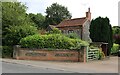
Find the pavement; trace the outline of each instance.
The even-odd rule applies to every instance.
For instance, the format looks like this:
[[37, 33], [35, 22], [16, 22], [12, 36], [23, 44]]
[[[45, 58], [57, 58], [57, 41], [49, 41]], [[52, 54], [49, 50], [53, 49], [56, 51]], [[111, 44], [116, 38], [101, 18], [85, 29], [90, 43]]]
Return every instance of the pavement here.
[[3, 62], [11, 63], [16, 64], [21, 64], [25, 65], [32, 66], [39, 68], [41, 68], [54, 69], [59, 70], [68, 71], [76, 73], [118, 73], [118, 57], [110, 57], [110, 59], [102, 60], [90, 61], [86, 63], [80, 62], [68, 62], [54, 61], [39, 61], [27, 60], [23, 60], [9, 59], [2, 59]]

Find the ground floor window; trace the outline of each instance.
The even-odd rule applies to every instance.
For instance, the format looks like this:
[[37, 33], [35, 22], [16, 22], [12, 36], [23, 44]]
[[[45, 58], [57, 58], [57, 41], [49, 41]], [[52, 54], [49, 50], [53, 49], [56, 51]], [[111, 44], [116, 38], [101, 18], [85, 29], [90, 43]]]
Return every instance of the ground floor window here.
[[68, 30], [68, 33], [74, 33], [74, 31], [72, 30]]

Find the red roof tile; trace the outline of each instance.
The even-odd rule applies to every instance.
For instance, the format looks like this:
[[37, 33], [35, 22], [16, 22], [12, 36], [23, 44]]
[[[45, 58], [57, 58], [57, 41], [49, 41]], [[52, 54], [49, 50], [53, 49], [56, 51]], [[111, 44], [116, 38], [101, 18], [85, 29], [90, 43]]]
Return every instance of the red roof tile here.
[[65, 20], [61, 22], [61, 23], [56, 26], [56, 27], [60, 28], [58, 27], [61, 27], [74, 26], [76, 26], [83, 25], [86, 20], [87, 20], [86, 17], [82, 17], [84, 18], [78, 18]]

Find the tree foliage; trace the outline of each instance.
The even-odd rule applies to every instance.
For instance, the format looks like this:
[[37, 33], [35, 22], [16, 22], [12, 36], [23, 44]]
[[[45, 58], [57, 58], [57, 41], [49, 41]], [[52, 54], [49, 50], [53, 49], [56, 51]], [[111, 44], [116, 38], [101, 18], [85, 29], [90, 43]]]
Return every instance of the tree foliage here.
[[91, 38], [93, 42], [104, 42], [108, 43], [108, 55], [109, 55], [111, 48], [113, 44], [112, 40], [113, 42], [112, 37], [112, 27], [111, 27], [109, 19], [107, 17], [105, 18], [99, 17], [95, 19], [94, 18], [91, 22], [90, 29], [90, 38]]
[[3, 34], [6, 34], [7, 32], [6, 28], [9, 28], [9, 26], [13, 26], [24, 25], [24, 24], [33, 25], [31, 24], [33, 23], [29, 22], [29, 18], [27, 17], [26, 12], [27, 7], [23, 4], [19, 2], [3, 2], [2, 5], [2, 28]]
[[45, 17], [40, 13], [35, 14], [31, 13], [28, 14], [30, 18], [32, 21], [33, 22], [35, 23], [38, 29], [41, 29], [46, 27], [44, 23], [45, 21]]
[[68, 7], [65, 7], [56, 3], [54, 3], [49, 7], [47, 7], [46, 12], [47, 16], [46, 14], [46, 21], [48, 25], [55, 25], [59, 24], [62, 20], [66, 19], [70, 19], [72, 17], [70, 13], [67, 8]]
[[[33, 22], [30, 22], [30, 18], [26, 15], [26, 11], [27, 7], [25, 6], [26, 5], [19, 2], [2, 2], [2, 6], [1, 4], [2, 8], [2, 46], [5, 47], [2, 52], [3, 52], [3, 54], [7, 52], [11, 52], [11, 53], [7, 53], [10, 54], [12, 54], [13, 49], [12, 51], [13, 45], [19, 44], [20, 39], [27, 36], [36, 34], [37, 32], [37, 28], [33, 26], [35, 26]], [[11, 56], [13, 55], [9, 55]], [[6, 48], [7, 47], [7, 50]]]
[[[23, 4], [19, 2], [3, 2], [2, 5], [2, 39], [3, 45], [12, 46], [16, 44], [18, 44], [18, 43], [21, 37], [22, 38], [23, 36], [27, 36], [27, 34], [32, 35], [34, 33], [35, 33], [36, 29], [36, 28], [33, 27], [33, 28], [30, 27], [35, 25], [34, 24], [33, 22], [30, 22], [30, 20], [28, 16], [26, 15], [26, 11], [27, 7]], [[31, 33], [32, 33], [32, 34], [28, 34]]]
[[37, 34], [37, 28], [33, 26], [28, 25], [25, 25], [21, 26], [12, 26], [7, 29], [8, 32], [7, 33], [9, 34], [5, 35], [6, 40], [5, 38], [5, 44], [8, 45], [12, 46], [15, 45], [19, 44], [20, 39], [21, 39], [27, 36]]

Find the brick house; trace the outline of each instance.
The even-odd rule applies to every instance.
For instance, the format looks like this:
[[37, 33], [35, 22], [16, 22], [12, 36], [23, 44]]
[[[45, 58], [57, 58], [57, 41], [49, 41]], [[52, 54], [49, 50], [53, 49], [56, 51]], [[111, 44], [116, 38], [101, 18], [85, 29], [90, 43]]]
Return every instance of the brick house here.
[[60, 24], [59, 23], [56, 27], [61, 30], [64, 34], [74, 33], [78, 34], [81, 39], [86, 41], [90, 41], [89, 32], [89, 28], [91, 19], [91, 15], [90, 8], [88, 8], [88, 12], [86, 12], [86, 17], [78, 18], [63, 20]]

